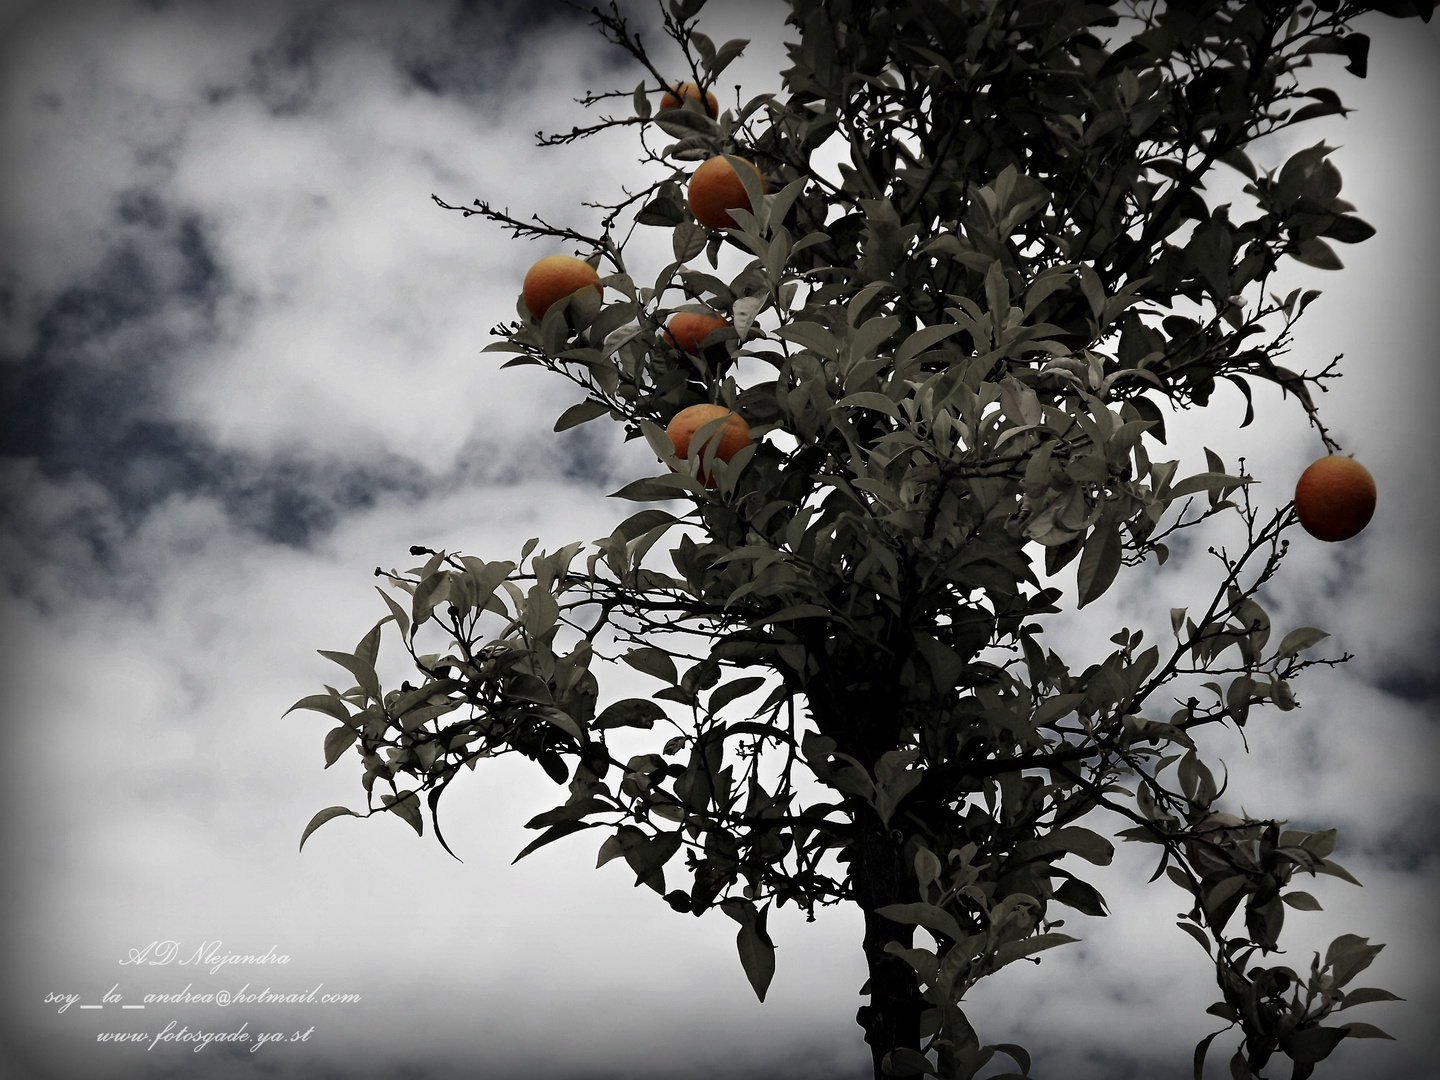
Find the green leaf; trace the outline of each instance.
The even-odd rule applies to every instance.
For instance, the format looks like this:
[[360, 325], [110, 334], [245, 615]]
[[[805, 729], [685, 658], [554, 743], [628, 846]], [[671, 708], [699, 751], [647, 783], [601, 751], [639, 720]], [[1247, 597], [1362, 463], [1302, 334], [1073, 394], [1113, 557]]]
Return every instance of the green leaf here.
[[1106, 902], [1102, 894], [1088, 883], [1076, 878], [1069, 878], [1053, 890], [1057, 901], [1082, 913], [1094, 917], [1103, 917], [1108, 914]]
[[1209, 938], [1201, 928], [1186, 920], [1180, 920], [1175, 924], [1197, 941], [1207, 954], [1211, 954], [1211, 942]]
[[1235, 238], [1234, 227], [1225, 218], [1223, 208], [1217, 210], [1214, 216], [1196, 228], [1185, 250], [1186, 259], [1217, 298], [1231, 294], [1230, 280]]
[[1253, 182], [1258, 178], [1258, 173], [1252, 160], [1240, 148], [1236, 147], [1229, 150], [1220, 156], [1220, 160], [1240, 172]]
[[858, 361], [872, 357], [880, 345], [900, 329], [900, 320], [893, 316], [880, 316], [868, 320], [857, 329], [851, 342], [851, 353], [852, 361]]
[[900, 414], [897, 404], [885, 394], [871, 391], [850, 394], [836, 402], [836, 406], [842, 408], [861, 408], [884, 413], [890, 416], [898, 418]]
[[325, 767], [329, 768], [355, 741], [359, 734], [357, 730], [350, 726], [341, 726], [333, 729], [327, 734], [324, 744]]
[[771, 624], [809, 618], [825, 618], [833, 614], [830, 610], [816, 604], [798, 604], [781, 609], [773, 613], [757, 617], [753, 622], [758, 625]]
[[483, 609], [489, 604], [495, 591], [516, 569], [516, 563], [506, 560], [491, 562], [486, 562], [467, 556], [461, 560], [466, 567], [467, 575], [473, 586], [474, 592], [470, 599], [474, 609]]
[[1202, 491], [1221, 492], [1239, 487], [1244, 483], [1242, 478], [1215, 471], [1193, 474], [1183, 479], [1172, 487], [1166, 494], [1172, 498], [1179, 498]]
[[561, 432], [580, 425], [608, 413], [610, 408], [603, 402], [592, 399], [586, 399], [566, 409], [556, 421], [554, 427], [554, 431]]
[[962, 940], [966, 935], [952, 915], [942, 908], [928, 903], [916, 902], [911, 903], [887, 905], [876, 909], [875, 913], [882, 917], [903, 925], [919, 925], [940, 932], [954, 941]]
[[731, 166], [745, 191], [752, 211], [758, 222], [759, 227], [763, 228], [768, 214], [762, 182], [749, 161], [732, 154], [725, 154], [725, 159]]
[[911, 359], [947, 339], [965, 330], [960, 324], [950, 323], [923, 327], [907, 337], [903, 343], [895, 350], [895, 364], [898, 369]]
[[[588, 332], [590, 342], [606, 342], [623, 327], [630, 326], [636, 331], [640, 329], [638, 324], [634, 324], [637, 314], [637, 305], [627, 300], [609, 304], [603, 307], [590, 324]], [[606, 354], [592, 350], [581, 350], [582, 354], [592, 362], [599, 360]]]
[[387, 619], [378, 623], [371, 629], [357, 646], [355, 650], [355, 656], [373, 666], [377, 660], [382, 628]]
[[1337, 1008], [1341, 1010], [1357, 1005], [1377, 1002], [1406, 1000], [1384, 989], [1367, 987], [1362, 987], [1345, 992], [1342, 1003]]
[[659, 649], [649, 647], [633, 648], [620, 659], [633, 668], [672, 685], [678, 684], [678, 674], [673, 660], [669, 654]]
[[[1034, 426], [1040, 424], [1043, 418], [1043, 410], [1035, 391], [1012, 376], [1008, 376], [1000, 382], [1000, 399], [1002, 410], [1008, 419], [1018, 426]], [[1105, 479], [1103, 475], [1098, 479], [1103, 483]]]
[[554, 706], [543, 706], [533, 710], [528, 715], [537, 716], [570, 735], [579, 742], [584, 742], [584, 735], [580, 726], [570, 714]]
[[377, 586], [375, 591], [379, 592], [392, 614], [397, 626], [400, 630], [402, 637], [409, 637], [410, 622], [409, 617], [400, 604], [386, 591]]
[[557, 356], [564, 350], [571, 335], [571, 329], [568, 311], [570, 298], [566, 297], [551, 304], [542, 317], [540, 334], [542, 347], [545, 353], [552, 357]]
[[1002, 263], [997, 259], [990, 263], [984, 278], [984, 285], [988, 311], [992, 319], [998, 325], [1008, 313], [1010, 302], [1009, 284]]
[[332, 806], [318, 812], [311, 820], [304, 830], [300, 839], [299, 849], [303, 851], [303, 846], [309, 836], [323, 824], [339, 816], [346, 816], [361, 817], [362, 815], [344, 806]]
[[1000, 946], [995, 952], [995, 967], [999, 968], [1015, 960], [1062, 945], [1075, 942], [1080, 939], [1062, 933], [1051, 932], [1037, 934], [1021, 940], [1008, 942]]
[[1105, 307], [1105, 295], [1102, 282], [1095, 270], [1089, 265], [1082, 265], [1079, 269], [1079, 275], [1082, 291], [1091, 309], [1092, 314], [1098, 319]]
[[751, 693], [763, 686], [766, 679], [759, 676], [748, 676], [729, 681], [718, 686], [711, 695], [708, 705], [708, 712], [713, 715], [719, 711], [732, 701]]
[[728, 40], [716, 49], [713, 58], [708, 59], [705, 66], [708, 73], [712, 76], [718, 76], [731, 62], [742, 54], [744, 49], [749, 43], [749, 39], [737, 39]]
[[839, 351], [839, 341], [831, 331], [813, 321], [796, 321], [775, 329], [774, 336], [797, 343], [803, 347], [829, 359], [838, 359]]
[[615, 492], [610, 493], [609, 497], [641, 502], [650, 502], [671, 500], [680, 497], [682, 493], [688, 492], [699, 494], [705, 489], [699, 480], [681, 473], [668, 475], [644, 478], [631, 482]]
[[1352, 875], [1340, 865], [1328, 859], [1324, 859], [1314, 867], [1315, 872], [1338, 877], [1352, 884], [1358, 885], [1362, 884]]
[[1205, 1056], [1211, 1043], [1224, 1029], [1212, 1033], [1204, 1038], [1196, 1045], [1193, 1057], [1194, 1071], [1193, 1076], [1195, 1080], [1203, 1080]]
[[1368, 57], [1370, 41], [1369, 37], [1362, 33], [1350, 33], [1341, 40], [1341, 50], [1347, 58], [1346, 70], [1352, 74], [1362, 79], [1366, 77], [1368, 70]]
[[928, 633], [917, 629], [913, 634], [916, 646], [931, 672], [932, 682], [936, 692], [943, 695], [956, 686], [965, 668], [964, 660], [949, 646], [939, 641]]
[[626, 824], [618, 827], [616, 832], [604, 841], [598, 853], [596, 867], [598, 869], [615, 858], [623, 856], [639, 845], [646, 843], [648, 839], [644, 833], [635, 826]]
[[417, 629], [430, 619], [435, 607], [447, 597], [450, 581], [448, 571], [437, 570], [424, 575], [412, 598], [412, 629]]
[[318, 649], [319, 654], [343, 667], [354, 676], [359, 686], [368, 696], [378, 701], [381, 697], [378, 677], [372, 664], [359, 657], [345, 653]]
[[1174, 635], [1178, 638], [1184, 625], [1187, 611], [1186, 607], [1172, 607], [1170, 610], [1170, 619]]
[[1104, 593], [1114, 580], [1122, 563], [1123, 551], [1122, 539], [1118, 525], [1103, 522], [1097, 525], [1085, 542], [1077, 572], [1078, 607], [1084, 607]]
[[[927, 984], [935, 985], [939, 975], [939, 965], [935, 952], [922, 948], [905, 948], [895, 941], [888, 941], [883, 949], [886, 954], [896, 956], [910, 966]], [[949, 956], [960, 956], [959, 948], [950, 950]], [[968, 961], [974, 954], [972, 949], [964, 958]]]
[[794, 204], [809, 183], [809, 178], [804, 175], [787, 185], [773, 197], [770, 209], [770, 219], [773, 224], [779, 224], [783, 222]]
[[666, 511], [654, 508], [641, 510], [624, 521], [615, 529], [615, 534], [627, 543], [659, 527], [678, 524], [680, 520]]
[[1348, 1034], [1345, 1029], [1316, 1026], [1295, 1031], [1280, 1040], [1281, 1050], [1294, 1061], [1301, 1064], [1314, 1064], [1325, 1059]]
[[[641, 225], [663, 227], [676, 227], [686, 220], [686, 210], [684, 204], [668, 194], [661, 194], [647, 204], [636, 214], [635, 221]], [[709, 118], [691, 115], [688, 111], [668, 110], [657, 123], [668, 133], [681, 137], [690, 129], [710, 130]], [[552, 352], [547, 336], [547, 352]]]
[[572, 820], [553, 825], [548, 828], [537, 838], [525, 847], [512, 861], [512, 865], [536, 850], [572, 833], [597, 826], [603, 823]]
[[636, 886], [645, 884], [661, 895], [665, 895], [664, 864], [680, 849], [682, 842], [680, 835], [678, 831], [660, 833], [626, 850], [626, 861], [636, 873]]
[[1326, 241], [1314, 236], [1301, 242], [1296, 250], [1290, 253], [1295, 260], [1305, 265], [1324, 270], [1343, 270], [1344, 264]]
[[704, 249], [709, 237], [709, 231], [703, 226], [691, 221], [683, 221], [674, 227], [672, 238], [672, 250], [677, 262], [686, 262], [700, 254]]
[[1256, 682], [1248, 675], [1236, 675], [1225, 692], [1225, 706], [1237, 724], [1243, 724], [1250, 712], [1250, 697], [1256, 690]]
[[1003, 1053], [1012, 1058], [1020, 1067], [1022, 1076], [1028, 1077], [1032, 1064], [1030, 1056], [1026, 1050], [1018, 1044], [1002, 1043], [988, 1044], [984, 1049]]
[[1374, 236], [1376, 232], [1375, 228], [1360, 218], [1349, 215], [1339, 215], [1319, 234], [1346, 244], [1360, 243]]
[[923, 770], [906, 768], [919, 757], [919, 750], [912, 749], [887, 751], [877, 762], [875, 769], [875, 791], [874, 806], [882, 824], [888, 828], [890, 819], [900, 802], [919, 785], [923, 778]]
[[321, 712], [343, 722], [351, 722], [351, 715], [340, 696], [326, 695], [313, 695], [303, 698], [290, 707], [282, 716], [297, 710], [305, 710]]
[[1385, 946], [1381, 945], [1370, 946], [1367, 938], [1346, 934], [1335, 939], [1327, 950], [1324, 966], [1332, 971], [1335, 987], [1342, 987], [1356, 975], [1367, 968]]
[[382, 796], [387, 808], [412, 826], [419, 835], [423, 836], [423, 818], [421, 813], [419, 797], [414, 791], [406, 790], [396, 795], [386, 794]]
[[1019, 844], [1014, 850], [1014, 859], [1031, 860], [1062, 851], [1072, 853], [1095, 865], [1104, 866], [1111, 864], [1114, 853], [1114, 846], [1109, 840], [1090, 829], [1078, 826], [1066, 826], [1052, 831], [1042, 837]]
[[943, 870], [943, 866], [938, 856], [926, 847], [922, 847], [915, 853], [914, 866], [917, 880], [923, 888], [933, 882], [939, 882]]
[[766, 930], [767, 906], [761, 908], [753, 920], [743, 922], [737, 934], [737, 948], [743, 969], [759, 1001], [763, 1002], [775, 970], [775, 947]]
[[1367, 1023], [1351, 1021], [1343, 1024], [1342, 1028], [1350, 1038], [1374, 1038], [1394, 1041], [1394, 1037], [1376, 1026]]
[[[453, 711], [462, 704], [462, 698], [411, 710], [405, 713], [401, 720], [402, 731], [409, 733], [418, 729], [430, 720]], [[422, 747], [417, 747], [417, 753]]]
[[1227, 1002], [1222, 1001], [1213, 1003], [1204, 1010], [1207, 1014], [1216, 1016], [1233, 1024], [1239, 1022], [1239, 1012]]
[[655, 727], [655, 721], [665, 719], [665, 710], [646, 697], [627, 697], [608, 707], [596, 718], [592, 726], [600, 731], [614, 727]]
[[1068, 693], [1051, 697], [1042, 702], [1035, 712], [1032, 719], [1033, 724], [1038, 727], [1051, 724], [1072, 712], [1086, 699], [1084, 693]]
[[1299, 627], [1286, 634], [1277, 651], [1277, 657], [1282, 659], [1294, 656], [1330, 636], [1328, 632], [1312, 627]]

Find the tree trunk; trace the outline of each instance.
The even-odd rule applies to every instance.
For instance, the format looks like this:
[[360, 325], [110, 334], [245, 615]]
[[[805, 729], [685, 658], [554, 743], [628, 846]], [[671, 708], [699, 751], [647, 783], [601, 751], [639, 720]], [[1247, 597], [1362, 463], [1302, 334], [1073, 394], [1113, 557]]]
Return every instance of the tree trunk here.
[[[895, 923], [877, 914], [878, 908], [920, 900], [913, 869], [907, 864], [903, 831], [883, 824], [871, 803], [852, 795], [845, 802], [856, 832], [847, 854], [853, 897], [865, 918], [863, 946], [868, 972], [869, 1003], [859, 1008], [856, 1018], [871, 1049], [875, 1080], [886, 1078], [881, 1064], [888, 1053], [901, 1048], [920, 1050], [920, 1016], [925, 1007], [915, 972], [906, 961], [884, 951], [891, 940], [907, 948], [912, 944], [915, 926]], [[804, 689], [820, 734], [836, 739], [837, 750], [872, 768], [884, 753], [897, 748], [899, 736], [897, 703], [902, 693], [893, 672], [875, 672], [873, 662], [865, 662], [867, 651], [836, 650], [837, 654]], [[824, 655], [824, 648], [814, 647], [813, 654]]]
[[914, 887], [904, 862], [903, 839], [898, 831], [886, 830], [867, 806], [851, 866], [856, 900], [865, 915], [863, 946], [868, 968], [870, 1001], [856, 1012], [871, 1050], [875, 1080], [885, 1077], [881, 1062], [890, 1051], [903, 1047], [920, 1050], [920, 1017], [924, 1007], [915, 971], [904, 960], [884, 951], [887, 943], [893, 940], [908, 948], [912, 943], [914, 926], [898, 924], [877, 914], [876, 910], [890, 904], [914, 901]]

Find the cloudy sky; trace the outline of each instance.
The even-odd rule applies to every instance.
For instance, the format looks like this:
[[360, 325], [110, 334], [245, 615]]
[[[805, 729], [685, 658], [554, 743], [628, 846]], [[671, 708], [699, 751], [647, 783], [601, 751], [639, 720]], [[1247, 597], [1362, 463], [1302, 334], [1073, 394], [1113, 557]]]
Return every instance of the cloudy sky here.
[[[433, 205], [479, 198], [589, 228], [595, 215], [581, 205], [638, 177], [625, 137], [538, 151], [532, 135], [582, 121], [578, 94], [633, 86], [641, 75], [557, 3], [0, 0], [0, 553], [5, 751], [0, 1057], [14, 1075], [52, 1078], [269, 1077], [863, 1077], [869, 1061], [854, 1015], [863, 974], [856, 914], [832, 911], [810, 926], [787, 910], [772, 921], [779, 967], [766, 1004], [757, 1004], [734, 955], [734, 923], [677, 916], [615, 863], [594, 872], [592, 843], [563, 841], [513, 867], [526, 819], [556, 801], [550, 782], [505, 760], [449, 793], [447, 837], [463, 864], [395, 819], [333, 822], [297, 853], [299, 831], [318, 807], [361, 801], [353, 763], [322, 771], [323, 718], [283, 710], [337, 674], [314, 650], [348, 649], [382, 613], [371, 569], [409, 565], [413, 543], [509, 558], [530, 535], [550, 546], [607, 535], [625, 509], [604, 496], [655, 463], [599, 424], [554, 436], [551, 422], [574, 398], [562, 384], [479, 355], [493, 325], [511, 317], [523, 269], [550, 251]], [[1345, 931], [1389, 944], [1363, 980], [1408, 999], [1356, 1013], [1400, 1038], [1341, 1047], [1326, 1077], [1423, 1080], [1435, 1061], [1437, 836], [1435, 488], [1437, 367], [1434, 166], [1440, 159], [1440, 29], [1375, 18], [1370, 79], [1359, 83], [1327, 60], [1317, 68], [1357, 111], [1256, 153], [1265, 166], [1323, 137], [1336, 146], [1348, 197], [1380, 231], [1335, 274], [1294, 272], [1292, 282], [1326, 289], [1299, 329], [1293, 366], [1315, 368], [1343, 352], [1347, 376], [1325, 400], [1332, 432], [1377, 475], [1381, 508], [1367, 533], [1343, 547], [1297, 539], [1269, 604], [1278, 624], [1323, 626], [1355, 661], [1301, 683], [1302, 710], [1251, 722], [1249, 750], [1217, 733], [1207, 748], [1230, 766], [1229, 807], [1342, 830], [1337, 858], [1366, 884], [1315, 883], [1324, 913], [1291, 915], [1291, 965]], [[1204, 956], [1173, 924], [1181, 896], [1167, 881], [1147, 886], [1148, 853], [1127, 849], [1097, 878], [1113, 916], [1070, 921], [1085, 942], [1001, 974], [972, 1005], [983, 1038], [1029, 1045], [1040, 1077], [1188, 1078], [1190, 1048], [1215, 1026], [1202, 1010], [1215, 996]], [[1323, 449], [1293, 404], [1262, 397], [1258, 424], [1239, 432], [1236, 400], [1178, 428], [1172, 444], [1197, 471], [1201, 442], [1248, 463], [1269, 506], [1284, 504], [1298, 472]], [[1082, 651], [1122, 625], [1163, 628], [1169, 607], [1198, 601], [1208, 571], [1199, 547], [1050, 630], [1056, 643]], [[705, 31], [754, 41], [731, 72], [746, 96], [780, 89], [782, 5], [714, 0]], [[97, 1045], [98, 1032], [159, 1032], [172, 1021], [198, 1031], [311, 1032], [308, 1040], [261, 1046]], [[182, 950], [289, 956], [289, 963], [246, 967], [122, 964], [132, 951], [168, 939]], [[233, 992], [359, 994], [349, 1003], [273, 1006], [141, 1003], [146, 994]]]

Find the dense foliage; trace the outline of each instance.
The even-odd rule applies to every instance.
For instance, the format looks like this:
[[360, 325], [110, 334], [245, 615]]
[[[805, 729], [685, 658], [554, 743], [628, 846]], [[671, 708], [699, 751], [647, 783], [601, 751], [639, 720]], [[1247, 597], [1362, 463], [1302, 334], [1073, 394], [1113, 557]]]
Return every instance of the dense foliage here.
[[[567, 377], [585, 393], [556, 430], [607, 417], [650, 445], [667, 470], [615, 493], [644, 505], [603, 539], [498, 561], [422, 548], [423, 566], [388, 573], [387, 615], [351, 653], [326, 652], [356, 683], [297, 703], [334, 717], [325, 762], [358, 752], [371, 813], [388, 809], [421, 830], [449, 784], [491, 755], [530, 757], [568, 794], [534, 821], [534, 849], [581, 830], [598, 830], [600, 864], [619, 857], [677, 912], [722, 911], [737, 922], [740, 961], [762, 999], [774, 969], [770, 908], [855, 903], [864, 911], [869, 1003], [859, 1011], [877, 1074], [972, 1077], [999, 1051], [1029, 1072], [1022, 1047], [981, 1042], [960, 1005], [987, 974], [1073, 939], [1058, 930], [1064, 909], [1102, 916], [1106, 902], [1074, 862], [1109, 863], [1112, 841], [1081, 822], [1101, 808], [1129, 819], [1123, 839], [1155, 845], [1158, 868], [1194, 899], [1179, 924], [1211, 958], [1222, 998], [1209, 1010], [1240, 1033], [1230, 1074], [1258, 1078], [1282, 1054], [1302, 1079], [1342, 1040], [1384, 1034], [1332, 1014], [1391, 994], [1349, 985], [1380, 948], [1346, 934], [1306, 971], [1270, 965], [1288, 908], [1317, 908], [1296, 875], [1349, 875], [1331, 860], [1335, 831], [1308, 832], [1217, 811], [1220, 789], [1199, 745], [1204, 729], [1296, 707], [1292, 686], [1324, 632], [1305, 626], [1274, 634], [1258, 596], [1281, 565], [1293, 508], [1256, 505], [1246, 475], [1211, 451], [1198, 473], [1163, 458], [1166, 414], [1209, 404], [1219, 385], [1278, 384], [1333, 450], [1313, 393], [1338, 372], [1283, 367], [1293, 325], [1318, 292], [1270, 292], [1285, 259], [1338, 270], [1336, 249], [1374, 232], [1343, 199], [1331, 147], [1318, 143], [1261, 172], [1246, 153], [1254, 139], [1344, 109], [1336, 92], [1303, 81], [1315, 56], [1337, 53], [1363, 78], [1369, 41], [1351, 25], [1364, 9], [1429, 18], [1431, 3], [1077, 3], [1066, 0], [792, 0], [784, 96], [760, 95], [710, 118], [699, 100], [657, 113], [651, 103], [679, 77], [711, 89], [746, 42], [715, 44], [696, 28], [702, 0], [667, 0], [658, 19], [685, 66], [654, 58], [617, 7], [592, 12], [598, 28], [648, 72], [634, 93], [593, 95], [588, 106], [633, 100], [633, 112], [542, 140], [557, 145], [632, 126], [655, 183], [605, 208], [598, 236], [475, 203], [462, 209], [523, 235], [557, 238], [592, 260], [605, 285], [498, 328], [494, 348]], [[1217, 550], [1212, 596], [1172, 612], [1166, 641], [1120, 628], [1105, 659], [1077, 670], [1044, 643], [1045, 620], [1068, 604], [1084, 607], [1218, 514], [1243, 522], [1243, 546]], [[720, 234], [691, 220], [683, 187], [692, 164], [721, 154], [756, 162], [765, 182], [740, 169], [754, 211]], [[677, 460], [662, 427], [695, 402], [721, 402], [745, 416], [758, 440], [729, 462]], [[696, 357], [664, 341], [663, 322], [676, 310], [714, 310], [731, 321]], [[419, 681], [383, 690], [374, 667], [387, 623], [413, 658]], [[636, 230], [670, 229], [675, 259], [661, 268], [635, 266]], [[648, 696], [607, 696], [597, 675], [616, 659], [654, 683]], [[719, 277], [721, 248], [745, 253], [738, 275]], [[356, 810], [330, 807], [305, 832]]]

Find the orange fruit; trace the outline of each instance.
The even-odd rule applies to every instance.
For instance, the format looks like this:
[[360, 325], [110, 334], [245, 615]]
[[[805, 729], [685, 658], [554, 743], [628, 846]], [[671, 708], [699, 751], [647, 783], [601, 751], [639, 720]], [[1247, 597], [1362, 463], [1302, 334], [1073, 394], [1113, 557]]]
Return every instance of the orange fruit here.
[[[719, 440], [715, 448], [715, 458], [728, 463], [739, 450], [752, 443], [749, 427], [741, 417], [722, 406], [714, 404], [697, 404], [683, 409], [673, 417], [667, 426], [666, 433], [672, 444], [676, 457], [684, 459], [689, 457], [690, 444], [696, 431], [705, 424], [722, 417], [729, 418], [710, 439], [708, 445], [715, 445], [715, 438]], [[707, 487], [716, 487], [716, 481], [707, 471], [701, 476]], [[703, 454], [705, 448], [697, 446], [697, 454]]]
[[542, 258], [532, 265], [525, 275], [522, 288], [523, 303], [537, 320], [542, 319], [546, 312], [554, 303], [592, 285], [603, 296], [603, 289], [598, 283], [598, 271], [583, 260], [569, 255], [552, 255]]
[[[693, 82], [686, 81], [673, 85], [661, 98], [659, 108], [663, 110], [679, 108], [683, 106], [685, 99], [701, 100], [700, 88]], [[704, 95], [704, 108], [712, 120], [718, 117], [718, 102], [715, 95], [707, 90]]]
[[1296, 486], [1294, 504], [1301, 524], [1308, 533], [1322, 541], [1333, 542], [1346, 540], [1358, 534], [1370, 521], [1376, 505], [1376, 487], [1370, 472], [1352, 458], [1333, 454], [1314, 461], [1302, 474]]
[[692, 355], [699, 355], [703, 341], [711, 332], [729, 325], [727, 320], [717, 315], [708, 315], [689, 312], [679, 312], [672, 316], [667, 325], [664, 337], [667, 342]]
[[[692, 214], [699, 223], [711, 229], [733, 228], [737, 225], [727, 210], [738, 208], [753, 212], [749, 197], [739, 176], [724, 156], [716, 156], [707, 160], [696, 169], [689, 181], [687, 199]], [[747, 161], [746, 165], [753, 170], [763, 189], [763, 178], [754, 164]]]

